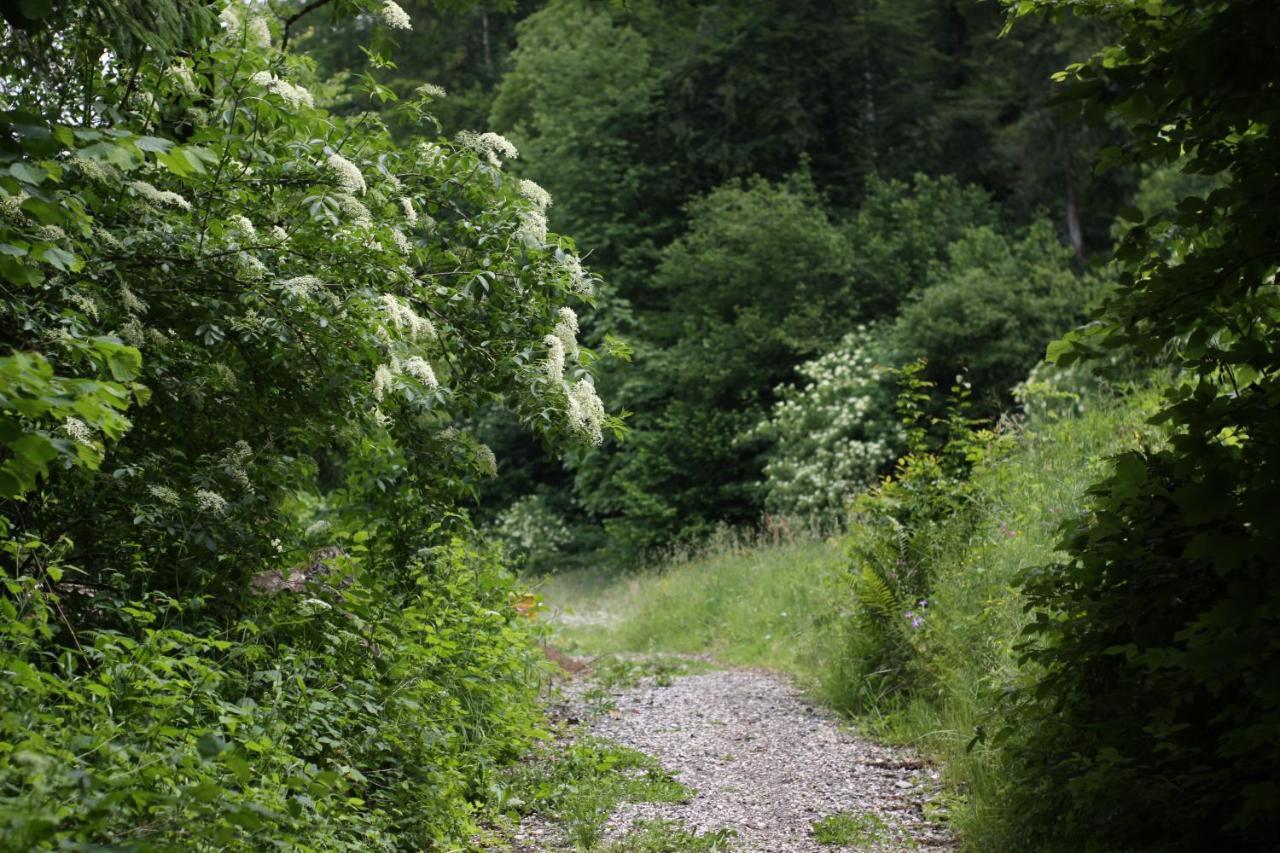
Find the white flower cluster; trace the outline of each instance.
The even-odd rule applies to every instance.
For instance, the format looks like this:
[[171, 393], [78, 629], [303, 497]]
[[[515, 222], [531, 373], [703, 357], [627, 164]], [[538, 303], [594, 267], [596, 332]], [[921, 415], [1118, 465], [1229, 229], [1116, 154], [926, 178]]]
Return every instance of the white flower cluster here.
[[563, 382], [566, 353], [563, 341], [555, 333], [544, 336], [544, 344], [547, 349], [547, 357], [544, 363], [544, 369], [548, 378], [553, 384]]
[[436, 331], [433, 323], [429, 320], [418, 315], [408, 304], [405, 300], [392, 294], [385, 293], [380, 296], [380, 301], [384, 312], [394, 328], [398, 331], [406, 333], [411, 340], [426, 340], [435, 337]]
[[406, 222], [411, 227], [416, 226], [418, 222], [418, 213], [411, 200], [406, 197], [401, 197], [399, 200]]
[[576, 336], [579, 330], [578, 319], [572, 308], [566, 306], [559, 309], [557, 322], [552, 333], [563, 343], [563, 352], [577, 359], [579, 353], [579, 347]]
[[544, 212], [537, 209], [528, 209], [520, 213], [521, 225], [517, 233], [527, 241], [540, 244], [545, 242], [547, 237], [547, 220]]
[[303, 275], [284, 280], [279, 283], [279, 287], [292, 297], [296, 299], [304, 299], [312, 297], [318, 291], [325, 287], [324, 282], [314, 275]]
[[869, 351], [870, 333], [863, 327], [847, 336], [833, 352], [800, 366], [797, 371], [806, 381], [803, 387], [785, 386], [778, 389], [779, 397], [766, 421], [754, 431], [775, 440], [765, 467], [767, 502], [772, 510], [796, 514], [840, 512], [850, 497], [876, 479], [880, 472], [895, 459], [903, 438], [886, 381], [888, 371]]
[[411, 20], [407, 13], [393, 0], [386, 0], [380, 10], [380, 16], [384, 24], [390, 28], [408, 30], [412, 28]]
[[171, 78], [178, 89], [182, 92], [189, 95], [195, 95], [199, 94], [197, 87], [192, 74], [191, 68], [183, 62], [176, 62], [167, 69], [167, 75]]
[[359, 168], [349, 160], [335, 152], [327, 156], [326, 164], [333, 173], [339, 186], [348, 193], [357, 194], [363, 194], [367, 188], [365, 179]]
[[445, 155], [444, 149], [432, 142], [426, 141], [422, 141], [417, 147], [416, 151], [418, 160], [421, 165], [428, 168], [436, 166]]
[[543, 564], [554, 558], [563, 546], [571, 541], [571, 534], [562, 517], [546, 504], [545, 500], [536, 495], [527, 495], [509, 506], [498, 518], [493, 532], [537, 568], [551, 568]]
[[185, 210], [191, 210], [191, 204], [182, 196], [172, 191], [162, 191], [147, 182], [140, 180], [133, 180], [129, 185], [135, 193], [149, 203], [159, 206], [170, 206]]
[[598, 446], [603, 443], [603, 426], [605, 418], [605, 411], [603, 403], [596, 393], [593, 382], [588, 376], [572, 385], [568, 395], [569, 413], [569, 423], [572, 430], [592, 444]]
[[472, 131], [462, 131], [455, 137], [458, 143], [476, 152], [492, 166], [496, 168], [500, 168], [504, 159], [510, 160], [518, 158], [518, 152], [513, 143], [503, 136], [494, 132], [476, 133]]
[[144, 313], [148, 307], [145, 302], [138, 297], [134, 293], [128, 286], [122, 285], [120, 289], [120, 301], [125, 310], [131, 313]]
[[248, 42], [264, 49], [271, 48], [271, 34], [269, 25], [263, 17], [255, 15], [246, 15], [243, 10], [238, 10], [231, 5], [222, 10], [219, 16], [221, 23], [229, 34], [234, 35], [244, 34]]
[[412, 356], [403, 363], [403, 371], [416, 379], [430, 389], [437, 388], [439, 384], [433, 369], [427, 361], [419, 356]]
[[534, 181], [526, 179], [522, 179], [519, 184], [520, 191], [523, 196], [537, 206], [540, 210], [544, 210], [552, 204], [552, 199], [549, 193], [542, 187]]
[[83, 445], [91, 445], [93, 436], [92, 430], [79, 418], [71, 417], [67, 417], [63, 424], [63, 430], [67, 436], [77, 443]]
[[367, 207], [352, 195], [345, 193], [336, 196], [341, 212], [357, 227], [366, 227], [372, 224], [372, 217]]
[[590, 295], [594, 288], [592, 279], [583, 268], [580, 259], [576, 256], [562, 251], [557, 253], [557, 262], [569, 280], [569, 287], [572, 292], [583, 295]]
[[416, 87], [415, 91], [418, 96], [424, 98], [428, 98], [439, 99], [447, 97], [447, 91], [441, 86], [429, 83], [425, 83]]
[[475, 451], [475, 459], [480, 472], [489, 477], [493, 477], [497, 475], [497, 462], [495, 454], [490, 447], [484, 444], [478, 444]]
[[194, 497], [198, 508], [201, 512], [219, 516], [226, 514], [228, 503], [222, 496], [208, 489], [201, 489], [194, 492]]
[[177, 506], [180, 502], [180, 498], [177, 492], [170, 487], [159, 485], [149, 485], [147, 488], [148, 492], [157, 500], [162, 503], [172, 506]]
[[257, 237], [257, 232], [256, 228], [248, 218], [238, 213], [228, 217], [228, 222], [239, 232], [242, 237], [248, 240], [252, 240]]
[[291, 107], [296, 108], [303, 106], [314, 106], [314, 97], [308, 90], [303, 87], [295, 85], [264, 70], [255, 73], [250, 79], [254, 83], [277, 95]]

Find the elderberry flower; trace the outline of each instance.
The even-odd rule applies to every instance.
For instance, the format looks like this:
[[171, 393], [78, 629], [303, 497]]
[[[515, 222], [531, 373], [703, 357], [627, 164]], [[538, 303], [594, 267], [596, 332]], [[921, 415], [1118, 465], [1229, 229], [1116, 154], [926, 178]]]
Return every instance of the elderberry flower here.
[[92, 432], [88, 426], [81, 420], [75, 417], [67, 417], [63, 424], [63, 431], [75, 442], [82, 445], [91, 445]]
[[280, 242], [288, 242], [289, 238], [288, 232], [282, 227], [277, 225], [271, 227], [271, 236]]
[[337, 198], [340, 209], [357, 227], [368, 227], [372, 221], [370, 212], [361, 202], [351, 195], [341, 193]]
[[578, 319], [573, 309], [566, 306], [558, 310], [558, 320], [552, 333], [562, 342], [565, 353], [577, 358], [579, 351], [579, 346], [576, 337], [578, 330]]
[[229, 217], [228, 221], [247, 239], [251, 239], [255, 238], [257, 234], [256, 229], [252, 222], [246, 217], [240, 214], [236, 214]]
[[539, 209], [522, 211], [520, 215], [521, 225], [517, 233], [527, 240], [538, 243], [545, 242], [547, 234], [547, 223], [545, 214]]
[[372, 393], [375, 399], [381, 403], [386, 393], [391, 387], [394, 381], [394, 374], [390, 366], [386, 365], [379, 365], [376, 370], [372, 384]]
[[518, 151], [514, 145], [502, 135], [492, 132], [478, 134], [473, 131], [461, 131], [455, 138], [461, 144], [474, 151], [486, 160], [493, 168], [500, 168], [504, 159], [518, 159]]
[[191, 210], [191, 205], [186, 199], [174, 192], [160, 190], [147, 182], [139, 180], [129, 182], [130, 188], [147, 202], [156, 205], [165, 205], [174, 207], [184, 210]]
[[148, 485], [147, 490], [154, 498], [162, 503], [172, 506], [177, 506], [180, 502], [180, 498], [176, 491], [166, 486], [158, 485]]
[[314, 275], [304, 275], [291, 278], [280, 282], [278, 286], [292, 297], [298, 299], [310, 298], [316, 290], [324, 287], [324, 283]]
[[394, 0], [385, 0], [380, 12], [380, 16], [387, 27], [394, 29], [410, 30], [412, 26], [410, 17]]
[[197, 506], [201, 512], [209, 513], [217, 516], [225, 515], [228, 505], [227, 501], [220, 495], [210, 490], [201, 489], [194, 492], [194, 496]]
[[438, 99], [447, 97], [447, 91], [441, 86], [429, 83], [425, 83], [418, 86], [415, 91], [418, 96], [424, 98], [434, 98]]
[[591, 278], [582, 267], [580, 259], [574, 255], [562, 252], [557, 252], [557, 263], [567, 276], [570, 290], [576, 294], [589, 295], [593, 289]]
[[406, 197], [401, 197], [399, 201], [407, 224], [411, 227], [415, 226], [418, 222], [418, 215], [415, 207], [410, 199]]
[[120, 301], [125, 310], [132, 313], [141, 313], [146, 311], [148, 306], [138, 297], [133, 292], [128, 286], [122, 285], [120, 289]]
[[418, 356], [412, 356], [403, 364], [403, 370], [420, 381], [429, 388], [438, 388], [438, 381], [430, 364], [424, 359]]
[[533, 203], [540, 209], [544, 209], [552, 205], [552, 199], [549, 193], [542, 187], [533, 181], [526, 179], [522, 179], [519, 184], [519, 188], [522, 195]]
[[570, 427], [594, 445], [598, 446], [604, 442], [602, 429], [605, 417], [604, 405], [596, 393], [592, 382], [589, 377], [579, 381], [572, 386], [568, 394]]
[[492, 478], [497, 475], [497, 463], [496, 458], [491, 448], [484, 444], [479, 444], [476, 449], [475, 454], [477, 465], [481, 473]]
[[413, 251], [413, 246], [404, 233], [397, 228], [392, 227], [389, 232], [393, 243], [398, 251], [403, 254], [411, 254]]
[[167, 74], [173, 81], [178, 89], [182, 92], [189, 95], [195, 95], [199, 93], [190, 68], [185, 63], [179, 62], [170, 66], [167, 70]]
[[355, 164], [335, 152], [329, 155], [326, 161], [329, 168], [334, 174], [339, 187], [350, 193], [356, 193], [363, 194], [367, 188], [363, 174]]
[[549, 380], [553, 383], [563, 382], [565, 361], [565, 349], [563, 341], [557, 335], [552, 334], [544, 336], [544, 344], [547, 349], [548, 353], [544, 366], [544, 370]]

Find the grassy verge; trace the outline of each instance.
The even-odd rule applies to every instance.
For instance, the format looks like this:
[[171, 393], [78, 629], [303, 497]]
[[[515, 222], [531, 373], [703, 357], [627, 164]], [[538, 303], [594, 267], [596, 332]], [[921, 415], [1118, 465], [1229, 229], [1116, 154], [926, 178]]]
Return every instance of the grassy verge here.
[[582, 573], [551, 578], [541, 588], [553, 612], [563, 611], [555, 630], [558, 643], [578, 653], [657, 652], [708, 653], [726, 664], [766, 666], [793, 674], [835, 708], [858, 711], [858, 723], [887, 739], [916, 746], [942, 764], [951, 794], [948, 816], [971, 849], [991, 849], [1002, 822], [1006, 788], [998, 752], [983, 738], [998, 722], [1005, 687], [1021, 678], [1014, 648], [1027, 618], [1013, 581], [1023, 569], [1053, 561], [1058, 523], [1083, 509], [1087, 487], [1099, 478], [1107, 456], [1136, 444], [1154, 395], [1137, 392], [1124, 401], [1096, 401], [1079, 413], [1033, 420], [997, 446], [972, 472], [964, 517], [929, 529], [923, 547], [931, 584], [926, 603], [911, 602], [909, 650], [899, 689], [868, 697], [868, 661], [877, 659], [872, 639], [859, 629], [858, 602], [850, 584], [849, 563], [842, 541], [801, 536], [790, 542], [728, 541], [655, 570], [612, 580]]
[[839, 588], [844, 562], [838, 542], [804, 535], [790, 541], [771, 543], [747, 537], [723, 540], [696, 554], [686, 555], [658, 569], [612, 579], [585, 572], [553, 576], [542, 582], [540, 591], [552, 609], [556, 642], [570, 652], [593, 655], [635, 652], [706, 653], [727, 664], [770, 667], [813, 681], [830, 662], [825, 657], [838, 646], [839, 626], [831, 617], [830, 598]]

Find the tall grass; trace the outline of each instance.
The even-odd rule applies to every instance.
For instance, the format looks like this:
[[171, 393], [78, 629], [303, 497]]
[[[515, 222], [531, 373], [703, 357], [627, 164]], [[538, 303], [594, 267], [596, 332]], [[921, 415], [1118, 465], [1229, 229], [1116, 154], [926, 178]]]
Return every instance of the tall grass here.
[[708, 653], [726, 664], [775, 668], [807, 680], [816, 680], [839, 646], [839, 627], [831, 616], [830, 600], [839, 592], [844, 562], [838, 541], [806, 531], [793, 536], [779, 537], [727, 534], [696, 550], [675, 556], [664, 565], [643, 572], [610, 578], [583, 571], [548, 577], [540, 590], [552, 613], [557, 642], [567, 650], [585, 654], [632, 652]]
[[1094, 400], [1081, 412], [1037, 419], [1014, 430], [1013, 439], [975, 466], [965, 518], [938, 526], [928, 547], [932, 585], [911, 664], [913, 689], [867, 703], [867, 636], [859, 634], [842, 538], [801, 535], [781, 541], [731, 537], [641, 574], [607, 578], [581, 573], [550, 578], [541, 590], [554, 611], [565, 612], [556, 630], [560, 644], [583, 653], [640, 652], [704, 652], [727, 664], [766, 666], [798, 676], [817, 695], [844, 712], [857, 706], [861, 725], [887, 739], [915, 746], [942, 764], [950, 793], [949, 816], [969, 849], [1000, 849], [1005, 785], [998, 752], [984, 736], [997, 726], [1007, 688], [1027, 676], [1019, 668], [1015, 646], [1028, 619], [1014, 581], [1023, 569], [1053, 562], [1059, 522], [1085, 509], [1087, 486], [1099, 479], [1109, 455], [1136, 445], [1155, 400], [1155, 392], [1135, 391], [1123, 400]]

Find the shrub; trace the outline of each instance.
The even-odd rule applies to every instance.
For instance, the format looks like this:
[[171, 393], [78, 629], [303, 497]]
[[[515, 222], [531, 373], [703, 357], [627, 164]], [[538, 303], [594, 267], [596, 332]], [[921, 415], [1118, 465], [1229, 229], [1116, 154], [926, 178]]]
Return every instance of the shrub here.
[[864, 326], [846, 336], [835, 350], [796, 368], [803, 384], [780, 386], [768, 418], [758, 425], [752, 434], [772, 441], [764, 471], [765, 504], [769, 510], [795, 516], [811, 515], [840, 516], [855, 493], [876, 479], [896, 458], [905, 436], [896, 421], [891, 398], [890, 368], [877, 353], [876, 334]]

